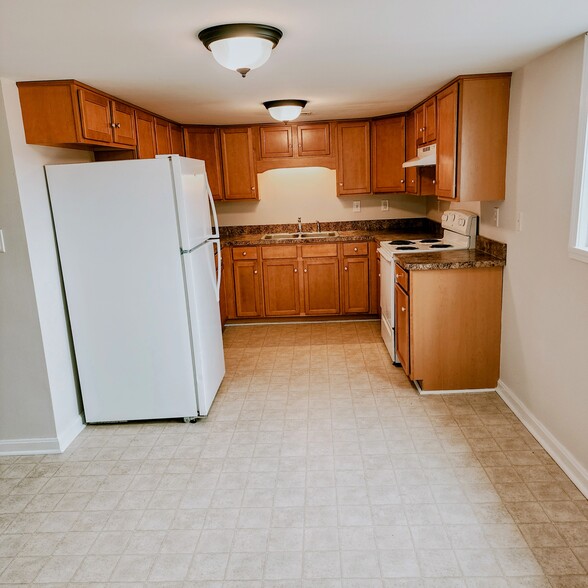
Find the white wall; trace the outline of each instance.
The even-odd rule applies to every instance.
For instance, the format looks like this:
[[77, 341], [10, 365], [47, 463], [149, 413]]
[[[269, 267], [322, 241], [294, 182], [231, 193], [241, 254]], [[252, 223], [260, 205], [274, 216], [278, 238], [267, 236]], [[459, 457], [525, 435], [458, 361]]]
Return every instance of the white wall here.
[[30, 263], [8, 128], [3, 96], [0, 91], [0, 228], [3, 232], [6, 252], [0, 254], [0, 453], [9, 445], [13, 449], [15, 440], [38, 438], [55, 438], [56, 432], [53, 416], [47, 371], [36, 304]]
[[[258, 175], [258, 185], [260, 200], [253, 202], [217, 202], [219, 221], [222, 226], [296, 223], [297, 217], [302, 217], [303, 222], [328, 221], [352, 221], [359, 220], [416, 217], [423, 217], [426, 213], [426, 199], [404, 194], [384, 194], [373, 196], [354, 196], [336, 197], [336, 171], [325, 168], [296, 168], [271, 170]], [[358, 214], [352, 211], [353, 201], [361, 201], [361, 210]], [[390, 210], [383, 212], [380, 208], [381, 200], [388, 200]]]
[[[33, 438], [41, 436], [36, 426], [26, 421], [34, 414], [33, 424], [40, 419], [51, 422], [60, 447], [65, 447], [82, 428], [81, 410], [59, 271], [58, 259], [43, 168], [43, 164], [92, 161], [91, 152], [26, 145], [16, 84], [9, 80], [0, 80], [3, 102], [2, 114], [6, 122], [4, 141], [8, 141], [7, 158], [16, 174], [16, 184], [13, 188], [10, 210], [21, 209], [25, 235], [20, 235], [21, 247], [28, 251], [29, 265], [32, 275], [33, 292], [29, 285], [21, 285], [21, 295], [28, 299], [29, 311], [38, 317], [41, 339], [29, 332], [29, 344], [35, 346], [41, 344], [43, 351], [43, 361], [39, 358], [27, 365], [26, 370], [44, 372], [44, 377], [48, 382], [48, 391], [37, 386], [27, 387], [17, 372], [7, 391], [13, 402], [24, 394], [29, 395], [36, 400], [32, 408], [28, 402], [29, 413], [26, 418], [12, 421], [13, 434], [7, 437], [1, 428], [0, 439]], [[5, 344], [9, 357], [14, 351], [8, 340]], [[52, 410], [45, 409], [48, 401]], [[34, 295], [34, 304], [30, 300]]]
[[[504, 203], [482, 203], [481, 234], [508, 244], [504, 288], [501, 374], [502, 392], [565, 467], [576, 483], [588, 493], [588, 264], [571, 259], [567, 253], [574, 173], [584, 37], [574, 40], [535, 60], [513, 74], [510, 108], [506, 198]], [[500, 207], [500, 229], [492, 226], [493, 206]], [[516, 211], [523, 212], [522, 232], [515, 232]]]

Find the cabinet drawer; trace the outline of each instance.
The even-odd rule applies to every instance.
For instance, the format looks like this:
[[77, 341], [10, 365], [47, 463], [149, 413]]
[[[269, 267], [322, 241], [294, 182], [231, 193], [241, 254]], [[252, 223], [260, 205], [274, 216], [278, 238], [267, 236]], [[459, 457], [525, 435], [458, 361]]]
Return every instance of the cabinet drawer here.
[[258, 255], [256, 247], [234, 247], [232, 251], [233, 253], [233, 260], [244, 259], [257, 259]]
[[296, 245], [286, 246], [281, 246], [267, 246], [261, 247], [261, 253], [263, 259], [282, 259], [297, 258], [297, 250]]
[[302, 253], [301, 254], [303, 258], [322, 257], [338, 257], [337, 246], [336, 242], [330, 244], [302, 245], [301, 249]]
[[368, 255], [368, 243], [343, 243], [343, 254], [345, 257], [352, 256], [363, 256]]
[[395, 279], [396, 283], [400, 285], [408, 293], [409, 281], [409, 274], [402, 268], [399, 265], [395, 264]]

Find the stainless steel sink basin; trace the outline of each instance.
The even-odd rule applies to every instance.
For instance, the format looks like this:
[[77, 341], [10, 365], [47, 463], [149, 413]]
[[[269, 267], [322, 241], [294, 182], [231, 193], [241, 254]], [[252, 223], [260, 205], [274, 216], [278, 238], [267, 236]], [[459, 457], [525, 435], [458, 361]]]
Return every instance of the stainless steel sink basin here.
[[299, 239], [305, 239], [310, 238], [315, 239], [337, 237], [339, 232], [333, 231], [323, 231], [321, 232], [295, 233], [281, 233], [267, 234], [262, 237], [262, 240], [276, 240]]

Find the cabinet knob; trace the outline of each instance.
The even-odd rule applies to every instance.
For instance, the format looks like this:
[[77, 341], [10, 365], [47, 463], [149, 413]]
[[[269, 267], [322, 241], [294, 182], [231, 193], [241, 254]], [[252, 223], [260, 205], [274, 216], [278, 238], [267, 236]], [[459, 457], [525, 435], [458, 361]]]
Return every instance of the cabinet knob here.
[[401, 184], [405, 183], [405, 180], [403, 179], [401, 180], [400, 181]]
[[258, 270], [254, 270], [254, 274], [258, 274]]
[[115, 123], [111, 123], [110, 125], [112, 128], [116, 128], [116, 124]]
[[116, 128], [120, 128], [121, 127], [121, 123], [116, 123]]
[[339, 186], [343, 186], [343, 183], [341, 182], [340, 181]]
[[405, 307], [401, 307], [401, 311], [404, 312], [406, 311], [406, 308]]
[[246, 256], [247, 254], [246, 250], [245, 252], [244, 250], [242, 253], [243, 256]]
[[294, 268], [294, 273], [297, 273], [298, 271], [298, 269]]
[[415, 180], [413, 178], [411, 181], [411, 184], [414, 184]]
[[358, 248], [356, 247], [354, 247], [354, 252], [357, 252], [358, 250]]
[[400, 274], [396, 274], [396, 278], [397, 280], [400, 279], [401, 275]]
[[307, 273], [307, 269], [304, 269], [304, 273]]
[[344, 268], [345, 271], [348, 271], [348, 267], [346, 265]]
[[255, 187], [251, 187], [251, 190], [254, 191], [255, 191]]

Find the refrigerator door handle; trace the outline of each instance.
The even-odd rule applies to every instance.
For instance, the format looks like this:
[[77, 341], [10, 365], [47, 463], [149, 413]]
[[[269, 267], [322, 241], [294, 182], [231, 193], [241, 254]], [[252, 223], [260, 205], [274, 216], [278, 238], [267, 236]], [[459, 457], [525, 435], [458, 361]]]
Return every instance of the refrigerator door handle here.
[[[212, 193], [208, 182], [208, 178], [206, 176], [206, 188], [210, 205], [212, 211], [214, 223], [215, 235], [214, 235], [217, 239], [220, 238], [219, 226], [217, 214]], [[220, 254], [220, 246], [219, 248], [219, 256]]]
[[220, 302], [221, 271], [222, 260], [221, 255], [221, 247], [219, 238], [212, 240], [213, 246], [216, 245], [217, 250], [217, 254], [216, 256], [217, 260], [216, 277], [217, 277], [216, 284], [216, 296], [217, 302]]

